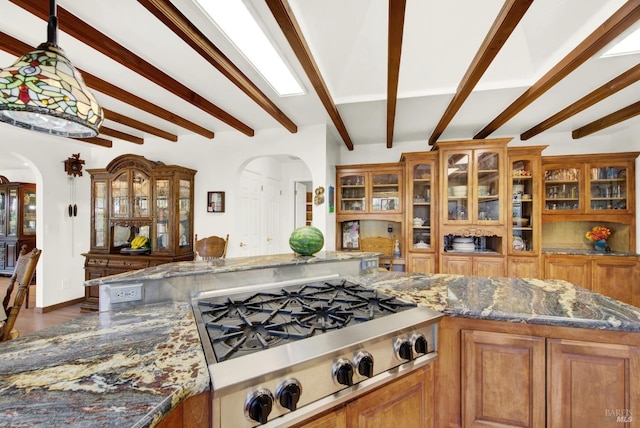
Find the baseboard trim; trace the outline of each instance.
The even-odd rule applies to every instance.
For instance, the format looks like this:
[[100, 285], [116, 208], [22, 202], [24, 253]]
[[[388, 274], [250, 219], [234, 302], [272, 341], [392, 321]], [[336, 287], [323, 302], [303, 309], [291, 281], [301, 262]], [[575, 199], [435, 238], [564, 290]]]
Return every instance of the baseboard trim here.
[[66, 307], [81, 303], [85, 300], [83, 296], [82, 298], [79, 298], [65, 302], [63, 302], [53, 305], [45, 307], [35, 307], [34, 310], [35, 313], [46, 313]]

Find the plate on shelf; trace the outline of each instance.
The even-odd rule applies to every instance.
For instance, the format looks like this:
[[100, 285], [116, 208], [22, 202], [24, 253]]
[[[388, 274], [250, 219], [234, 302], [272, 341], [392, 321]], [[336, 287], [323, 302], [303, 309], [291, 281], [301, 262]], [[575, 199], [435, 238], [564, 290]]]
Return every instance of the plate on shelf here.
[[520, 251], [525, 249], [524, 241], [523, 240], [521, 236], [514, 236], [513, 239], [513, 249], [516, 250]]
[[151, 250], [150, 248], [141, 248], [137, 249], [127, 248], [123, 248], [119, 251], [123, 254], [133, 254], [137, 255], [150, 254]]

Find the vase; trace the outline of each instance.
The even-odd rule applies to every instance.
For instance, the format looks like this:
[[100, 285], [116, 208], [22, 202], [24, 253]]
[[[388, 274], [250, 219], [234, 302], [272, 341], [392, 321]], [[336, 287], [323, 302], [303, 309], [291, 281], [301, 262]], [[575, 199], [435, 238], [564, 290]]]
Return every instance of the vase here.
[[594, 241], [595, 252], [596, 251], [604, 252], [606, 248], [606, 240], [602, 239]]

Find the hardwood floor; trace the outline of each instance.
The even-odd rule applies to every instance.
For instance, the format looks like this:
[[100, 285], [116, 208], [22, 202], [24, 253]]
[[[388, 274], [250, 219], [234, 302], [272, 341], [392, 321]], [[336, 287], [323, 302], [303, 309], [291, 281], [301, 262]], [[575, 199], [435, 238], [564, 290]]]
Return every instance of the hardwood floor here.
[[[80, 303], [45, 313], [36, 312], [34, 309], [36, 305], [35, 298], [37, 285], [31, 285], [29, 296], [29, 308], [23, 306], [19, 312], [15, 327], [22, 335], [62, 323], [77, 317], [83, 315], [80, 311]], [[0, 299], [4, 299], [5, 294], [9, 283], [9, 277], [4, 277], [0, 276]], [[14, 288], [14, 295], [16, 291]]]

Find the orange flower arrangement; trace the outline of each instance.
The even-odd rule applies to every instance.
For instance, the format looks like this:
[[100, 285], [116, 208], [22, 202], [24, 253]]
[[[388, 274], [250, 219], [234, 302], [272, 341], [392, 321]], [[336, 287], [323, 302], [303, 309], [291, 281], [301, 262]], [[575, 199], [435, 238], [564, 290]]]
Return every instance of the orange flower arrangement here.
[[594, 226], [591, 230], [586, 232], [585, 237], [591, 241], [605, 240], [611, 235], [611, 231], [609, 228], [602, 226]]

